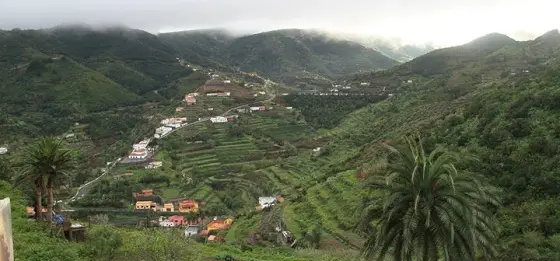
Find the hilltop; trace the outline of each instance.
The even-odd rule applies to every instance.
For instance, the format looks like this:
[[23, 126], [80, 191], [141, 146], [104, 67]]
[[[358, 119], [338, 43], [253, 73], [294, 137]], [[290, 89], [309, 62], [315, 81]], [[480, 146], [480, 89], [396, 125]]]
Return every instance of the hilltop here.
[[312, 31], [293, 29], [286, 29], [236, 37], [231, 36], [224, 32], [218, 31], [190, 31], [160, 34], [160, 38], [174, 46], [188, 59], [195, 61], [209, 61], [215, 64], [232, 67], [248, 72], [255, 72], [274, 79], [279, 79], [288, 74], [309, 72], [330, 78], [362, 70], [386, 69], [398, 63], [393, 60], [372, 49], [350, 41], [330, 38], [323, 34]]

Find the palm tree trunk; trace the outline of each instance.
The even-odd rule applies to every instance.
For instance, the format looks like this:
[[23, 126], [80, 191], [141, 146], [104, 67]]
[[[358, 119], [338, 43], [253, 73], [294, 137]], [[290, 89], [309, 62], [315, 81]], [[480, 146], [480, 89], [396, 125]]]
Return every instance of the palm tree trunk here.
[[36, 179], [38, 180], [35, 180], [35, 219], [37, 220], [41, 220], [42, 218], [42, 183], [40, 179]]
[[52, 221], [52, 215], [54, 199], [53, 194], [53, 182], [52, 178], [49, 178], [47, 181], [46, 192], [47, 190], [47, 212], [46, 216], [48, 220], [47, 220], [50, 224]]

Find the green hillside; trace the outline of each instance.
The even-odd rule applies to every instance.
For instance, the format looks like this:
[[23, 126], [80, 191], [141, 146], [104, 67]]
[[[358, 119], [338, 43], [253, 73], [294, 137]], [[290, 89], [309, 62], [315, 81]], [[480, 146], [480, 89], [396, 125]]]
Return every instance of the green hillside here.
[[[463, 46], [436, 51], [386, 72], [354, 76], [354, 80], [384, 83], [394, 88], [395, 97], [352, 113], [341, 125], [329, 133], [328, 152], [318, 157], [319, 164], [313, 164], [316, 173], [323, 173], [327, 180], [307, 190], [307, 195], [292, 208], [306, 209], [307, 218], [299, 222], [285, 222], [303, 231], [318, 223], [342, 242], [351, 242], [355, 236], [347, 232], [360, 233], [364, 230], [357, 226], [359, 214], [351, 211], [336, 212], [342, 206], [349, 210], [359, 208], [363, 198], [376, 199], [375, 194], [356, 198], [346, 195], [345, 191], [361, 191], [368, 194], [367, 183], [354, 178], [377, 174], [378, 167], [382, 162], [382, 142], [399, 138], [404, 134], [419, 130], [429, 147], [441, 145], [456, 151], [474, 154], [481, 162], [460, 167], [466, 170], [481, 174], [491, 183], [503, 191], [501, 199], [504, 207], [497, 213], [501, 226], [498, 260], [555, 260], [557, 251], [553, 244], [560, 233], [560, 228], [555, 221], [558, 214], [555, 206], [558, 201], [558, 170], [555, 166], [560, 149], [559, 120], [560, 116], [558, 79], [560, 42], [556, 31], [530, 42], [516, 42], [499, 35], [490, 35]], [[350, 200], [331, 210], [332, 204], [320, 204], [325, 201], [333, 202], [339, 199]], [[401, 79], [414, 79], [412, 84], [402, 84]], [[292, 219], [302, 219], [301, 212], [296, 212]], [[375, 204], [369, 215], [376, 216]], [[393, 86], [389, 85], [393, 79], [398, 79]]]
[[240, 69], [247, 72], [255, 72], [274, 79], [281, 79], [285, 75], [309, 72], [328, 77], [333, 77], [356, 72], [363, 70], [386, 69], [398, 63], [393, 60], [373, 50], [353, 42], [341, 40], [335, 40], [328, 38], [324, 35], [310, 31], [292, 29], [274, 31], [239, 37], [233, 37], [219, 31], [194, 31], [160, 34], [160, 38], [174, 46], [187, 60], [191, 59], [195, 62], [202, 60], [207, 62]]

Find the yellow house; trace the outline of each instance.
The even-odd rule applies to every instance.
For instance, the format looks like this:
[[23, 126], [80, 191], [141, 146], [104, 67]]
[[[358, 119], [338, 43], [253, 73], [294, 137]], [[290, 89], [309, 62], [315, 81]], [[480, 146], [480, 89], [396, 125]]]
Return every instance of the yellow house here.
[[163, 207], [161, 209], [162, 212], [172, 212], [176, 211], [174, 209], [174, 205], [171, 203], [165, 203]]
[[156, 203], [154, 203], [151, 201], [137, 201], [135, 205], [135, 209], [138, 210], [149, 210], [155, 207]]

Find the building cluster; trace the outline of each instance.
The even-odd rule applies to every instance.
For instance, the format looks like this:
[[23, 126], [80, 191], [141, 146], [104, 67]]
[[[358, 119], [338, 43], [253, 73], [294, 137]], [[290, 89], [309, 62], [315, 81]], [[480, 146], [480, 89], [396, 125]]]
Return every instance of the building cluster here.
[[179, 118], [168, 118], [164, 119], [160, 122], [162, 126], [158, 127], [155, 131], [154, 138], [159, 139], [164, 137], [168, 134], [174, 129], [179, 128], [187, 124], [187, 119], [186, 117], [183, 117]]
[[153, 194], [153, 189], [144, 189], [138, 193], [133, 193], [134, 205], [134, 210], [150, 210], [156, 212], [169, 212], [192, 213], [199, 213], [199, 203], [194, 200], [186, 199], [182, 199], [172, 200], [171, 202], [165, 203], [161, 197]]

